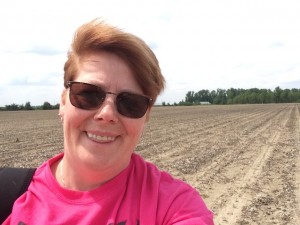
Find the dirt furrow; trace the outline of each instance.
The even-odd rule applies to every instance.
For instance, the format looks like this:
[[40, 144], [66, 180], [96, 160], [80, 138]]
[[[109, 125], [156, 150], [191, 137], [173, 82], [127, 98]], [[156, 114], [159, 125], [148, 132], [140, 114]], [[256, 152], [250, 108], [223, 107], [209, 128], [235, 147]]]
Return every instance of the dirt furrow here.
[[[252, 160], [250, 166], [239, 185], [233, 187], [234, 191], [232, 195], [228, 197], [229, 201], [225, 206], [221, 208], [216, 220], [216, 224], [261, 224], [260, 221], [265, 220], [264, 224], [268, 224], [266, 218], [258, 218], [257, 214], [251, 213], [250, 216], [246, 216], [245, 212], [254, 212], [261, 211], [265, 212], [264, 217], [269, 215], [270, 219], [270, 224], [286, 224], [284, 223], [275, 223], [279, 219], [274, 220], [274, 213], [266, 207], [264, 210], [257, 210], [257, 205], [267, 205], [271, 203], [268, 187], [263, 183], [258, 186], [256, 184], [270, 175], [264, 173], [264, 171], [269, 164], [274, 161], [273, 157], [278, 157], [277, 144], [285, 135], [284, 130], [291, 116], [292, 111], [291, 109], [282, 115], [280, 120], [275, 119], [275, 122], [280, 122], [280, 127], [283, 129], [278, 129], [271, 133], [271, 136], [266, 144], [261, 147], [259, 152], [257, 152], [257, 157], [253, 162]], [[275, 215], [275, 218], [281, 217], [279, 215]], [[283, 213], [283, 219], [287, 215]], [[269, 173], [272, 170], [268, 169]], [[277, 197], [282, 198], [282, 195]]]
[[295, 223], [296, 225], [296, 221], [300, 221], [300, 179], [300, 134], [300, 105], [297, 105], [295, 127], [296, 127], [295, 143], [296, 143], [295, 146], [297, 152], [297, 156], [295, 160], [295, 194], [296, 198], [295, 199], [296, 203], [295, 208]]
[[[242, 211], [243, 208], [252, 201], [253, 196], [248, 191], [248, 187], [252, 187], [257, 180], [260, 176], [263, 168], [273, 152], [274, 148], [273, 146], [263, 146], [260, 150], [260, 152], [255, 160], [251, 164], [251, 166], [242, 178], [243, 179], [239, 180], [234, 188], [229, 188], [235, 190], [230, 194], [232, 194], [226, 203], [225, 207], [222, 207], [219, 211], [218, 216], [215, 222], [216, 224], [228, 224], [232, 225], [238, 223], [236, 222], [240, 220]], [[269, 141], [272, 143], [277, 142], [281, 134], [277, 132], [272, 135]]]
[[[286, 225], [299, 225], [300, 217], [300, 104], [264, 104], [260, 105], [201, 106], [183, 107], [153, 107], [152, 116], [137, 150], [141, 154], [148, 160], [154, 162], [161, 168], [186, 181], [199, 190], [208, 206], [215, 212], [215, 224], [242, 225]], [[28, 166], [37, 166], [48, 158], [62, 150], [62, 129], [56, 111], [33, 111], [31, 112], [0, 112], [0, 165], [23, 167]]]
[[299, 136], [295, 132], [295, 128], [298, 129], [293, 122], [296, 118], [299, 119], [296, 113], [296, 107], [293, 107], [286, 115], [283, 119], [285, 122], [281, 129], [281, 135], [276, 144], [272, 155], [267, 162], [263, 169], [259, 180], [251, 186], [250, 192], [254, 199], [247, 206], [242, 209], [242, 215], [238, 224], [287, 224], [294, 225], [299, 224], [299, 209], [296, 207], [297, 203], [296, 193], [299, 192], [295, 184], [296, 170], [296, 162], [299, 156], [299, 146], [295, 141], [295, 135]]
[[[224, 113], [222, 112], [210, 118], [206, 118], [201, 115], [197, 118], [184, 125], [175, 124], [174, 127], [181, 127], [181, 130], [170, 128], [164, 132], [160, 131], [148, 131], [145, 138], [144, 137], [137, 150], [141, 154], [151, 160], [151, 156], [154, 158], [164, 162], [165, 165], [169, 160], [172, 165], [174, 160], [182, 157], [180, 153], [185, 150], [188, 157], [196, 156], [200, 154], [205, 155], [202, 151], [206, 151], [206, 146], [204, 145], [199, 145], [199, 143], [206, 143], [206, 145], [211, 145], [215, 140], [216, 136], [221, 130], [223, 134], [232, 133], [232, 127], [239, 126], [236, 130], [241, 128], [248, 127], [248, 124], [253, 124], [257, 118], [265, 117], [269, 118], [268, 114], [273, 113], [268, 111], [254, 111], [247, 115], [247, 117], [239, 112], [238, 114], [229, 114], [228, 116], [221, 118], [217, 118]], [[236, 136], [232, 140], [224, 139], [225, 141], [230, 142], [236, 141]], [[152, 152], [149, 151], [149, 147], [153, 147]], [[205, 161], [204, 156], [198, 156], [201, 158]], [[237, 120], [238, 124], [234, 124]], [[159, 163], [158, 161], [154, 161], [155, 163]]]
[[[242, 136], [243, 140], [238, 142], [238, 149], [230, 148], [221, 156], [216, 156], [217, 159], [212, 163], [202, 175], [198, 175], [199, 178], [204, 177], [207, 183], [204, 187], [204, 192], [209, 198], [217, 215], [217, 223], [223, 224], [233, 224], [231, 218], [239, 218], [233, 213], [240, 212], [241, 207], [238, 207], [238, 202], [233, 202], [237, 199], [243, 199], [236, 193], [243, 193], [243, 188], [242, 184], [246, 183], [246, 186], [250, 186], [256, 179], [245, 182], [247, 180], [239, 180], [244, 177], [244, 179], [251, 177], [260, 171], [266, 161], [271, 153], [274, 140], [278, 140], [278, 134], [270, 133], [270, 129], [273, 125], [270, 119], [271, 118], [276, 121], [280, 119], [283, 113], [274, 112], [266, 118], [257, 118], [257, 123], [261, 125], [261, 127], [255, 125], [257, 130], [250, 129], [253, 131], [249, 133], [247, 128], [246, 130], [247, 136]], [[261, 147], [257, 142], [264, 133], [269, 133], [268, 141], [265, 142], [271, 145], [270, 147], [266, 146]], [[205, 189], [211, 190], [206, 192]], [[222, 212], [221, 216], [218, 212]], [[212, 180], [206, 180], [210, 178]], [[236, 212], [233, 211], [234, 208]]]

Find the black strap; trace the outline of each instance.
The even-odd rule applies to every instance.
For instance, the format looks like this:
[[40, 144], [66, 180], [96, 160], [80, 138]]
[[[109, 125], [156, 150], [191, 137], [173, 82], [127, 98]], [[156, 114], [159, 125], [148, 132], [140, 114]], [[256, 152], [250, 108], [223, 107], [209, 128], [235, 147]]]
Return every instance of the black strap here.
[[36, 169], [34, 168], [0, 168], [0, 224], [9, 216], [12, 210], [13, 205], [16, 199], [19, 197], [27, 190]]

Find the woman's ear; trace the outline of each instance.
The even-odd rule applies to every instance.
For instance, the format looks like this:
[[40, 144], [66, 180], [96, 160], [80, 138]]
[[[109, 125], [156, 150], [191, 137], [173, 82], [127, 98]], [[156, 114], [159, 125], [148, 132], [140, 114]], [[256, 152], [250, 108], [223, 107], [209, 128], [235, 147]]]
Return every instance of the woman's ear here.
[[67, 89], [63, 89], [61, 96], [60, 102], [59, 113], [59, 114], [61, 118], [62, 121], [63, 119], [64, 114], [65, 106], [67, 99], [66, 100], [67, 96]]

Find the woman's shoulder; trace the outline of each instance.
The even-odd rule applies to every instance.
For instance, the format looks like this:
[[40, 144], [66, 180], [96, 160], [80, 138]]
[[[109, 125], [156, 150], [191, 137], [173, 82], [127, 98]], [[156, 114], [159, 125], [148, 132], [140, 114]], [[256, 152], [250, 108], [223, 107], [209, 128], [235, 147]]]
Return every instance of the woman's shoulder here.
[[[144, 202], [149, 202], [153, 201], [153, 193], [156, 193], [156, 200], [158, 216], [160, 218], [164, 218], [168, 221], [175, 221], [178, 219], [174, 215], [180, 216], [184, 221], [185, 219], [189, 220], [193, 218], [196, 221], [212, 221], [212, 213], [208, 209], [205, 204], [202, 198], [197, 190], [187, 183], [179, 178], [175, 177], [169, 173], [160, 169], [152, 163], [145, 160], [139, 155], [136, 154], [132, 157], [139, 174], [143, 174], [143, 193], [151, 193], [151, 196], [148, 196], [148, 200]], [[208, 222], [209, 223], [200, 223], [203, 224], [212, 224]], [[186, 223], [189, 224], [195, 224], [193, 223]]]
[[[178, 191], [180, 190], [184, 192], [188, 190], [194, 192], [195, 190], [194, 188], [190, 186], [190, 185], [179, 178], [174, 177], [172, 174], [157, 167], [154, 163], [147, 161], [141, 156], [137, 154], [133, 154], [132, 158], [134, 162], [136, 172], [139, 174], [144, 177], [142, 178], [148, 180], [148, 185], [151, 184], [155, 184], [159, 186], [160, 193], [161, 192], [166, 192], [171, 193], [173, 189]], [[164, 194], [166, 193], [161, 193]]]

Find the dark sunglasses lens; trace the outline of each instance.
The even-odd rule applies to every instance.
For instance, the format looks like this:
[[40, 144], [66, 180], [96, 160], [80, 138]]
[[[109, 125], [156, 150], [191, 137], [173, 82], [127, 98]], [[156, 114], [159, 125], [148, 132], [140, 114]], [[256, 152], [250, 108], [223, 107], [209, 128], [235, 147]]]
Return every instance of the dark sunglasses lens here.
[[102, 104], [104, 100], [106, 95], [104, 91], [101, 90], [101, 89], [94, 85], [82, 83], [71, 83], [70, 90], [70, 101], [72, 105], [78, 108], [85, 109], [94, 109], [98, 107]]
[[117, 108], [119, 113], [125, 116], [132, 118], [140, 118], [144, 116], [149, 106], [149, 99], [146, 97], [140, 95], [129, 93], [123, 92], [125, 93], [120, 93], [117, 97]]

